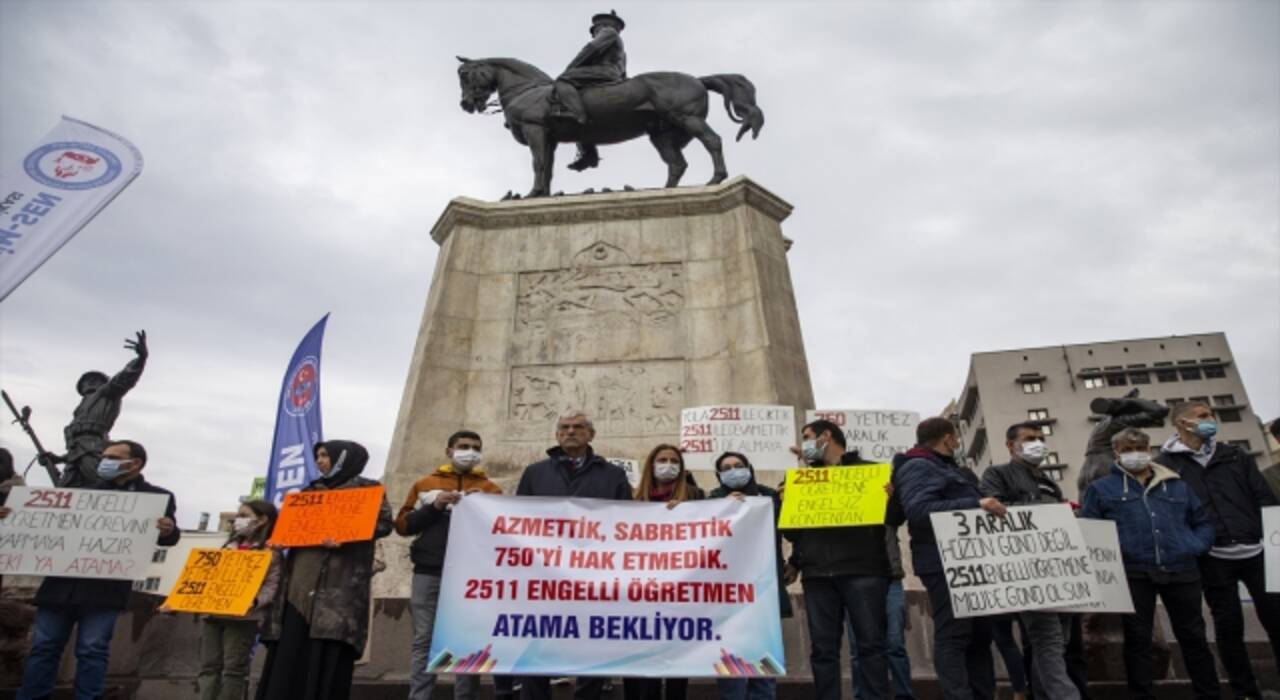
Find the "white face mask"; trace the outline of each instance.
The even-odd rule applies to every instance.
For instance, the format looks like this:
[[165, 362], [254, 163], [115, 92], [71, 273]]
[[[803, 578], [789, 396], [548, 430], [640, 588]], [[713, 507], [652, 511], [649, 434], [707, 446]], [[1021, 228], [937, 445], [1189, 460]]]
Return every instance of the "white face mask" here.
[[1019, 456], [1028, 463], [1034, 465], [1039, 465], [1046, 457], [1048, 453], [1047, 445], [1043, 441], [1037, 440], [1035, 441], [1022, 443], [1019, 448]]
[[654, 465], [654, 477], [660, 483], [669, 483], [676, 480], [680, 472], [680, 466], [678, 462], [656, 462]]
[[242, 516], [239, 516], [233, 519], [233, 532], [236, 534], [246, 534], [254, 529], [255, 525], [254, 518]]
[[452, 455], [452, 464], [462, 471], [469, 471], [481, 462], [482, 458], [482, 454], [479, 450], [461, 449], [455, 449]]
[[1149, 452], [1143, 451], [1121, 453], [1118, 458], [1121, 467], [1127, 471], [1132, 472], [1139, 472], [1144, 471], [1151, 461], [1152, 458]]

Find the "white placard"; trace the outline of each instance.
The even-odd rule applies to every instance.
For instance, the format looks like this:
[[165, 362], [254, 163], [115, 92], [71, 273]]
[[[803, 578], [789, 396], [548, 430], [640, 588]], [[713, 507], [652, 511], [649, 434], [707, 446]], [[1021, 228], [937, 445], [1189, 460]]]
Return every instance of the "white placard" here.
[[1045, 505], [1009, 507], [1006, 516], [996, 516], [979, 509], [932, 513], [931, 518], [955, 617], [966, 617], [1070, 606], [1101, 601], [1093, 565], [1079, 524], [1066, 503]]
[[1280, 506], [1269, 506], [1262, 508], [1264, 555], [1266, 583], [1266, 591], [1275, 593], [1280, 592]]
[[5, 504], [13, 509], [9, 516], [0, 520], [0, 574], [9, 574], [133, 580], [144, 578], [156, 547], [158, 519], [166, 513], [169, 495], [109, 490], [47, 488], [16, 486], [11, 491]]
[[894, 455], [906, 452], [916, 444], [915, 430], [921, 418], [918, 412], [890, 410], [859, 410], [829, 409], [806, 411], [805, 424], [821, 419], [830, 421], [840, 427], [844, 433], [849, 451], [856, 449], [864, 460], [879, 463], [889, 463]]
[[727, 450], [745, 454], [756, 469], [781, 470], [797, 466], [797, 457], [789, 450], [797, 445], [793, 407], [766, 405], [717, 405], [682, 409], [681, 415], [681, 438], [680, 445], [687, 469], [713, 470], [715, 458]]
[[608, 462], [623, 469], [632, 488], [638, 487], [640, 478], [641, 464], [638, 460], [618, 458], [605, 458]]
[[1080, 518], [1077, 522], [1086, 541], [1096, 580], [1100, 601], [1054, 609], [1063, 612], [1086, 612], [1133, 613], [1134, 609], [1125, 571], [1115, 521]]

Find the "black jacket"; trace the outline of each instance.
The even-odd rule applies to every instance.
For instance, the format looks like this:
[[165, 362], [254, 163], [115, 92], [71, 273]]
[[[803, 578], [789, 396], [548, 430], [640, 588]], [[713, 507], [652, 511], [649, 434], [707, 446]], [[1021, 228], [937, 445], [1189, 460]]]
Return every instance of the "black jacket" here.
[[[128, 580], [46, 577], [37, 592], [34, 601], [38, 607], [57, 607], [80, 606], [123, 610], [127, 605], [133, 582]], [[119, 490], [131, 492], [156, 493], [169, 495], [165, 517], [176, 521], [176, 501], [171, 492], [148, 482], [140, 475], [131, 481], [119, 486], [109, 482], [98, 490]], [[157, 536], [157, 546], [171, 546], [179, 542], [181, 532], [176, 526], [168, 536]]]
[[1061, 488], [1036, 468], [1016, 461], [987, 467], [981, 478], [980, 489], [983, 496], [995, 497], [1005, 505], [1027, 505], [1061, 503], [1065, 501]]
[[632, 500], [632, 489], [624, 471], [595, 454], [588, 446], [580, 467], [573, 468], [573, 460], [559, 446], [547, 449], [548, 459], [529, 465], [523, 472], [516, 491], [518, 496], [555, 496], [604, 499], [609, 500]]
[[781, 501], [779, 493], [775, 490], [757, 483], [754, 468], [748, 462], [747, 466], [751, 473], [751, 480], [743, 487], [739, 489], [730, 489], [720, 484], [708, 494], [707, 498], [724, 498], [736, 491], [748, 496], [762, 496], [769, 497], [773, 504], [774, 544], [780, 607], [780, 616], [784, 618], [792, 617], [794, 613], [786, 586], [783, 581], [784, 576], [781, 532], [776, 527], [777, 519], [781, 509]]
[[[821, 528], [785, 531], [784, 535], [793, 545], [790, 563], [801, 571], [804, 577], [826, 577], [851, 575], [888, 576], [892, 574], [887, 547], [886, 530], [883, 525]], [[839, 466], [851, 466], [871, 463], [861, 459], [855, 451], [843, 454]]]
[[1176, 471], [1198, 497], [1213, 523], [1215, 534], [1214, 546], [1259, 543], [1263, 536], [1261, 507], [1280, 504], [1268, 486], [1253, 457], [1234, 445], [1220, 442], [1206, 466], [1202, 466], [1188, 453], [1164, 451], [1154, 460]]
[[943, 569], [930, 517], [930, 513], [978, 508], [981, 497], [976, 476], [971, 470], [960, 467], [952, 460], [921, 446], [915, 446], [905, 454], [906, 460], [894, 471], [893, 478], [895, 493], [900, 499], [907, 518], [914, 571], [918, 575], [941, 573]]

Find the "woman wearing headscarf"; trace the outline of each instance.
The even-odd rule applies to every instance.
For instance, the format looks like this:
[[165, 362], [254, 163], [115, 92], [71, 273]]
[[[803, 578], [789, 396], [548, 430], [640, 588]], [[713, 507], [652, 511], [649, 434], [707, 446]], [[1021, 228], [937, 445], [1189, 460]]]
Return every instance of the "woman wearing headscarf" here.
[[[271, 648], [259, 685], [259, 700], [344, 700], [350, 696], [354, 663], [361, 655], [368, 636], [371, 579], [374, 572], [375, 543], [371, 540], [339, 544], [330, 540], [318, 547], [293, 548], [288, 551], [284, 578], [273, 616], [279, 640]], [[379, 482], [359, 476], [369, 460], [366, 449], [353, 441], [330, 440], [315, 445], [315, 463], [322, 476], [307, 486], [304, 491], [347, 489], [377, 486]], [[394, 526], [390, 509], [384, 495], [373, 536], [374, 540], [390, 535]]]
[[[715, 461], [716, 475], [720, 485], [708, 494], [708, 498], [759, 496], [770, 498], [774, 507], [772, 521], [776, 524], [781, 505], [780, 494], [775, 490], [757, 483], [753, 466], [745, 455], [737, 452], [724, 452]], [[717, 686], [721, 700], [764, 700], [776, 697], [776, 680], [772, 678], [717, 678]], [[774, 525], [774, 544], [779, 596], [779, 608], [782, 618], [792, 617], [793, 613], [789, 595], [783, 582], [782, 536]]]

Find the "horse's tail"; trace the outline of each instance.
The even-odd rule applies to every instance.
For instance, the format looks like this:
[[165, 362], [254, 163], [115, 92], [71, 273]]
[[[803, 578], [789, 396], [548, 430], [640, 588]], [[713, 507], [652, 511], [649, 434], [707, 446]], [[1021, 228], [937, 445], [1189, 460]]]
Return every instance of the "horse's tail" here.
[[755, 86], [745, 77], [738, 74], [719, 74], [699, 78], [701, 82], [707, 89], [723, 95], [726, 110], [731, 120], [742, 125], [735, 140], [740, 140], [749, 130], [756, 139], [764, 121], [764, 115], [755, 102]]

